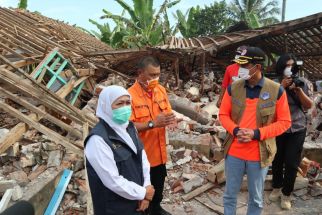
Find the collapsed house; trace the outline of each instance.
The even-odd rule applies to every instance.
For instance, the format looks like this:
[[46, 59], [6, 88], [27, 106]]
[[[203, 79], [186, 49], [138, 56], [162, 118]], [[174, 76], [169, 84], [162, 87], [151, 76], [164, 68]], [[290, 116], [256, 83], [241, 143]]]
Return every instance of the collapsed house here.
[[[218, 112], [215, 103], [225, 67], [229, 64], [237, 47], [243, 45], [259, 46], [268, 54], [268, 75], [274, 75], [273, 69], [275, 62], [274, 56], [290, 51], [303, 60], [302, 71], [313, 81], [321, 78], [322, 60], [322, 13], [254, 30], [239, 31], [213, 37], [205, 37], [184, 39], [172, 37], [164, 45], [134, 50], [115, 50], [75, 27], [28, 11], [0, 8], [0, 100], [1, 118], [0, 155], [1, 159], [0, 178], [1, 210], [19, 200], [27, 200], [33, 204], [37, 214], [56, 211], [60, 214], [85, 214], [89, 200], [83, 156], [83, 140], [97, 121], [95, 114], [97, 95], [102, 87], [115, 84], [127, 87], [135, 81], [136, 64], [140, 57], [150, 54], [158, 58], [161, 62], [162, 75], [160, 79], [169, 92], [171, 104], [178, 117], [184, 119], [178, 126], [178, 130], [169, 133], [168, 150], [170, 160], [167, 165], [169, 173], [165, 203], [178, 204], [192, 200], [197, 201], [208, 208], [215, 214], [222, 214], [222, 202], [210, 202], [206, 197], [222, 195], [223, 189], [221, 185], [225, 180], [223, 169], [223, 156], [221, 145], [226, 133], [216, 118]], [[318, 173], [314, 180], [306, 177], [307, 171], [313, 168], [312, 162], [308, 161], [302, 168], [302, 176], [298, 183], [299, 197], [321, 200], [322, 189], [318, 185], [322, 180]], [[309, 145], [304, 153], [310, 159], [322, 163], [321, 151], [322, 146], [315, 141]], [[194, 207], [184, 204], [184, 213], [196, 214]], [[61, 194], [61, 198], [51, 198], [55, 194]], [[240, 211], [244, 208], [245, 204], [240, 203]]]

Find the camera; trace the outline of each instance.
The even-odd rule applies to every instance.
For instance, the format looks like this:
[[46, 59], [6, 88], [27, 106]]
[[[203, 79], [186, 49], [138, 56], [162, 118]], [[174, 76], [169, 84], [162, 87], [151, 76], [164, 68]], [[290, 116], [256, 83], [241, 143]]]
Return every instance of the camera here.
[[304, 87], [305, 85], [304, 81], [300, 80], [299, 76], [297, 75], [292, 75], [291, 77], [293, 82], [295, 85], [295, 87]]

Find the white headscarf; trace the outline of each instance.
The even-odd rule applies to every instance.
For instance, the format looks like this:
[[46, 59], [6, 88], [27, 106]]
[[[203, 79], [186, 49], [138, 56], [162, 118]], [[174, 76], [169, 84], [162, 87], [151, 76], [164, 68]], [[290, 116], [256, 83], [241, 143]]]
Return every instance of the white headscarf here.
[[132, 139], [128, 133], [126, 129], [128, 126], [128, 122], [121, 125], [118, 124], [113, 121], [112, 116], [112, 103], [120, 97], [126, 95], [130, 96], [131, 99], [131, 97], [127, 90], [120, 86], [113, 85], [111, 86], [105, 87], [101, 92], [99, 96], [97, 108], [96, 112], [96, 116], [102, 119], [120, 136], [135, 153], [137, 153], [137, 150], [134, 144]]

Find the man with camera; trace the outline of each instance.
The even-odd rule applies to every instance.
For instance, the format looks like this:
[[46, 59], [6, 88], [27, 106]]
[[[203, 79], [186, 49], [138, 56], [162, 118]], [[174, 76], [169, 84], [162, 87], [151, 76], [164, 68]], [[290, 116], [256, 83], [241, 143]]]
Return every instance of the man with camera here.
[[276, 66], [276, 72], [279, 77], [279, 79], [286, 92], [292, 121], [291, 127], [284, 133], [276, 138], [277, 153], [272, 164], [273, 178], [273, 190], [269, 197], [270, 201], [277, 201], [281, 197], [281, 208], [288, 210], [292, 207], [291, 206], [290, 196], [293, 190], [299, 164], [301, 160], [301, 154], [306, 134], [307, 122], [305, 111], [312, 107], [313, 103], [309, 96], [309, 89], [306, 78], [299, 77], [299, 63], [297, 63], [294, 56], [290, 54], [283, 54], [278, 60]]

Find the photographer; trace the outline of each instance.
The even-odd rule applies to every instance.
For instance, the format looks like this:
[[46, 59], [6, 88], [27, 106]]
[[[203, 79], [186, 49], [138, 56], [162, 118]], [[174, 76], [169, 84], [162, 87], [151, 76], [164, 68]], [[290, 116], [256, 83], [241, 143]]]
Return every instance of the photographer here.
[[306, 127], [307, 123], [305, 111], [312, 107], [313, 103], [309, 96], [308, 84], [306, 79], [298, 76], [299, 69], [294, 56], [290, 54], [283, 54], [278, 60], [276, 66], [276, 72], [282, 85], [286, 91], [289, 106], [292, 120], [292, 125], [285, 133], [277, 137], [276, 138], [277, 152], [272, 164], [273, 178], [273, 190], [269, 197], [270, 201], [276, 201], [281, 197], [281, 208], [289, 210], [291, 207], [290, 196], [293, 190], [298, 168], [301, 158], [301, 154], [306, 134]]

